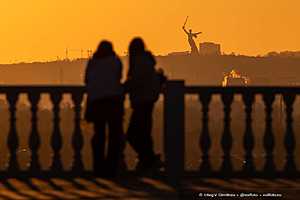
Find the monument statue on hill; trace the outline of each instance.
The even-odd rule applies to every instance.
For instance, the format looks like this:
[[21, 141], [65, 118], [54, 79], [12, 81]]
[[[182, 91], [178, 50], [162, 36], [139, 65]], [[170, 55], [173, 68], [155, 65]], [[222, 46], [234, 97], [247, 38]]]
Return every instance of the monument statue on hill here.
[[189, 31], [186, 30], [185, 26], [187, 22], [188, 18], [189, 17], [187, 17], [185, 22], [182, 28], [183, 28], [184, 32], [186, 33], [188, 37], [188, 41], [191, 48], [191, 55], [199, 55], [199, 51], [196, 44], [194, 40], [195, 37], [196, 39], [198, 35], [202, 33], [203, 32], [197, 32], [193, 33], [191, 28], [190, 30], [189, 28]]

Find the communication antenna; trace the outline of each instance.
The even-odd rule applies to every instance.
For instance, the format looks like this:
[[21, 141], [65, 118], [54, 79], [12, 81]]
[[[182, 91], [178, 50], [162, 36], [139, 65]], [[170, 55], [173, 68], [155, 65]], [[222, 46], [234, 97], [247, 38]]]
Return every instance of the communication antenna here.
[[69, 52], [68, 48], [66, 48], [65, 53], [66, 54], [65, 57], [66, 55], [65, 59], [68, 60], [68, 56]]
[[87, 51], [87, 55], [89, 59], [91, 57], [93, 53], [92, 49], [88, 49]]
[[78, 49], [72, 49], [66, 48], [66, 60], [68, 60], [71, 52], [72, 54], [74, 53], [78, 54], [76, 53], [80, 54], [80, 58], [83, 59], [85, 55], [85, 51], [87, 54], [86, 54], [88, 59], [89, 58], [90, 58], [92, 54], [93, 50], [92, 52], [92, 49], [82, 49], [84, 48]]

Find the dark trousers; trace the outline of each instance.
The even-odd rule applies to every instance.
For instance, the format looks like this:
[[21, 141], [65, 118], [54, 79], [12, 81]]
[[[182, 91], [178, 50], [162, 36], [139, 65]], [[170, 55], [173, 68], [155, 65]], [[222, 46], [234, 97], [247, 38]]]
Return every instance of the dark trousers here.
[[129, 143], [136, 152], [138, 154], [139, 160], [140, 162], [147, 163], [152, 161], [155, 155], [153, 147], [153, 140], [151, 135], [152, 129], [152, 116], [154, 104], [154, 102], [142, 102], [140, 103], [136, 103], [132, 104], [132, 110], [133, 110], [130, 121], [129, 126], [127, 133], [127, 139]]
[[[124, 144], [123, 121], [123, 115], [124, 111], [123, 104], [123, 100], [120, 98], [112, 98], [110, 99], [98, 100], [92, 103], [91, 107], [95, 133], [92, 139], [92, 143], [94, 166], [94, 170], [97, 175], [106, 175], [111, 176], [115, 175], [118, 169], [121, 156]], [[108, 125], [109, 134], [108, 139], [107, 155], [105, 155], [106, 143], [106, 136], [105, 132], [106, 128], [106, 125]]]

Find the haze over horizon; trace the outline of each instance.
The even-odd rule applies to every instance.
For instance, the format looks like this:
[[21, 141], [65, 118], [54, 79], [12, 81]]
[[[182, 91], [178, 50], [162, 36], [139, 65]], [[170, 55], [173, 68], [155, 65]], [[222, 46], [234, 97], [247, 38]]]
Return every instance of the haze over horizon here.
[[[148, 47], [157, 55], [177, 51], [184, 51], [189, 50], [187, 39], [181, 28], [187, 15], [190, 16], [187, 26], [195, 31], [203, 31], [202, 35], [197, 39], [197, 43], [205, 41], [210, 41], [222, 44], [222, 52], [229, 53], [233, 52], [246, 55], [263, 55], [271, 51], [300, 50], [300, 44], [299, 39], [300, 29], [298, 25], [300, 1], [294, 0], [278, 1], [266, 0], [262, 1], [256, 0], [219, 0], [215, 1], [193, 0], [180, 0], [166, 1], [154, 0], [150, 1], [126, 0], [114, 0], [105, 2], [96, 0], [87, 0], [83, 3], [79, 0], [45, 0], [41, 1], [33, 0], [22, 1], [16, 0], [2, 2], [0, 10], [1, 24], [0, 41], [0, 63], [11, 63], [17, 61], [53, 60], [58, 56], [62, 59], [65, 55], [65, 49], [95, 49], [101, 39], [110, 39], [113, 43], [118, 54], [123, 55], [130, 40], [135, 36], [140, 36], [144, 38]], [[80, 52], [70, 52], [70, 57], [80, 57]]]

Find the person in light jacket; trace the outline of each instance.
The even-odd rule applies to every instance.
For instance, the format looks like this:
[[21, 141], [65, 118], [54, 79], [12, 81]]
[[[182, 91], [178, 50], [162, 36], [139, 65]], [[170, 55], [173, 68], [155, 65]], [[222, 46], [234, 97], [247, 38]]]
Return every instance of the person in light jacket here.
[[[94, 173], [99, 176], [112, 177], [116, 175], [122, 153], [124, 143], [123, 128], [123, 117], [124, 109], [123, 105], [124, 97], [123, 87], [121, 83], [122, 71], [122, 64], [119, 58], [114, 52], [112, 44], [107, 41], [102, 41], [93, 56], [88, 62], [85, 75], [85, 81], [87, 92], [87, 106], [85, 115], [85, 119], [90, 122], [93, 122], [95, 133], [92, 139], [92, 143], [94, 166]], [[106, 135], [105, 133], [106, 125], [108, 125], [109, 133], [107, 156], [105, 154]]]

